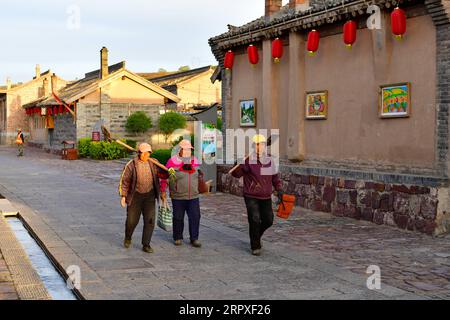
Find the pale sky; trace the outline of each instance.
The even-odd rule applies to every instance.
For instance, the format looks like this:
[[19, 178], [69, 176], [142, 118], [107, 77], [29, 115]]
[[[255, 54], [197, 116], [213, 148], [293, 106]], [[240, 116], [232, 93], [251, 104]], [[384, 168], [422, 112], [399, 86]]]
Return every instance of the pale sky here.
[[208, 39], [227, 31], [227, 24], [239, 26], [264, 15], [264, 0], [72, 0], [16, 0], [14, 1], [2, 1], [0, 13], [0, 85], [4, 85], [8, 76], [15, 82], [30, 80], [34, 75], [35, 64], [40, 64], [42, 72], [48, 69], [67, 80], [84, 77], [85, 73], [99, 68], [99, 52], [102, 46], [108, 47], [110, 65], [126, 59], [128, 70], [135, 72], [151, 72], [161, 68], [169, 70], [176, 70], [183, 65], [188, 65], [193, 68], [216, 63], [208, 44]]

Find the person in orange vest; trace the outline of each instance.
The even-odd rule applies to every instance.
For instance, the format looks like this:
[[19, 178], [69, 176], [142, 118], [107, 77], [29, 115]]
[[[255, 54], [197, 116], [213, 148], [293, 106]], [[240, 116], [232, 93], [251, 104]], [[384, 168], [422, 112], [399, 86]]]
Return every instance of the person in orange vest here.
[[23, 134], [21, 129], [18, 129], [18, 135], [17, 133], [16, 143], [18, 147], [18, 157], [20, 157], [24, 155], [24, 134]]

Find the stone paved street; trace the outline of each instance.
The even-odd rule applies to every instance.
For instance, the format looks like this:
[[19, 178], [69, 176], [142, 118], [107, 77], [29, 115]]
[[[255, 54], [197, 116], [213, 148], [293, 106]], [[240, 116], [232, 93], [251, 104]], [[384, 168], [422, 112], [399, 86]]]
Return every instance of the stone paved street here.
[[[246, 218], [243, 199], [226, 194], [202, 196], [202, 214], [201, 239], [205, 246], [199, 250], [186, 245], [180, 248], [173, 246], [170, 234], [157, 229], [152, 240], [156, 253], [148, 255], [139, 250], [141, 225], [137, 229], [132, 250], [122, 249], [124, 210], [120, 207], [117, 191], [118, 180], [123, 164], [119, 161], [108, 162], [88, 161], [62, 161], [57, 157], [35, 149], [26, 149], [25, 158], [16, 158], [14, 148], [0, 147], [0, 192], [14, 204], [63, 268], [77, 264], [82, 270], [82, 294], [89, 299], [333, 299], [409, 299], [450, 298], [450, 239], [433, 237], [350, 219], [334, 217], [328, 214], [297, 210], [289, 221], [277, 220], [275, 225], [265, 236], [263, 256], [255, 258], [249, 254]], [[373, 263], [381, 268], [382, 290], [371, 291], [366, 288], [366, 268]], [[0, 289], [1, 287], [2, 262], [0, 258]]]
[[17, 300], [18, 296], [12, 279], [11, 275], [3, 257], [1, 251], [0, 253], [0, 300]]

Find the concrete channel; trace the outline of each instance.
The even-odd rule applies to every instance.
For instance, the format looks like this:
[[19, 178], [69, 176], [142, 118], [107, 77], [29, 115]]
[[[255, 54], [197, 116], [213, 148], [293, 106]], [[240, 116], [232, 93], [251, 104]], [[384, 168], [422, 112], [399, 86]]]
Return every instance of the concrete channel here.
[[79, 300], [83, 298], [75, 291], [69, 288], [66, 281], [67, 276], [54, 259], [46, 249], [33, 231], [21, 217], [19, 212], [5, 199], [0, 194], [0, 248], [7, 264], [11, 272], [20, 299], [29, 300], [37, 299], [67, 300]]

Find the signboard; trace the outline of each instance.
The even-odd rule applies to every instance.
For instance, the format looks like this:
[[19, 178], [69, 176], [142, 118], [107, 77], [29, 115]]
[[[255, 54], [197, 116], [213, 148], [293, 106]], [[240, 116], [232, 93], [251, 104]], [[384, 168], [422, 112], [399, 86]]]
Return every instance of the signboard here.
[[100, 132], [92, 132], [92, 140], [95, 141], [100, 141], [101, 139], [101, 137]]
[[202, 123], [202, 151], [203, 159], [207, 164], [211, 164], [215, 163], [216, 156], [217, 144], [216, 129], [214, 125], [205, 123]]

